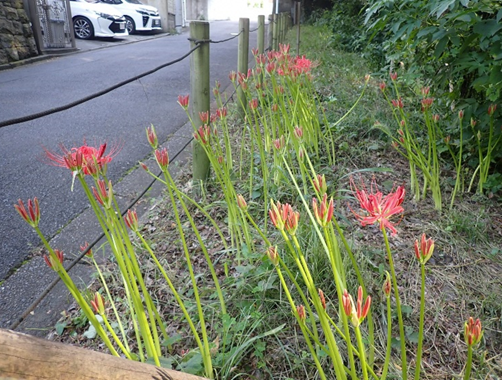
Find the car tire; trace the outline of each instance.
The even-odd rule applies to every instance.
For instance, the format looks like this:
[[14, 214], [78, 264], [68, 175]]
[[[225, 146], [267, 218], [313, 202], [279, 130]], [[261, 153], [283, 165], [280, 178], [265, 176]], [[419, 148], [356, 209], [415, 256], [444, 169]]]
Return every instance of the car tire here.
[[125, 16], [126, 22], [126, 28], [129, 34], [133, 34], [136, 31], [135, 24], [134, 20], [130, 17], [129, 16]]
[[73, 19], [74, 31], [76, 38], [87, 40], [87, 39], [91, 39], [94, 35], [94, 31], [92, 23], [88, 19], [84, 17], [78, 16]]

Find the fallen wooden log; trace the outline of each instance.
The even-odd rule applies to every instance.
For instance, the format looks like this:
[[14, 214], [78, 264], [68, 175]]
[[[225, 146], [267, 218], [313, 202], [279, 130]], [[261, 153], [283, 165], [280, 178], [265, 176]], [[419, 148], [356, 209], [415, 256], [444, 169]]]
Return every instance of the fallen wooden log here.
[[0, 329], [0, 380], [20, 379], [99, 380], [121, 379], [140, 380], [152, 379], [163, 380], [208, 380], [200, 377], [129, 360], [60, 343], [45, 340], [9, 330]]

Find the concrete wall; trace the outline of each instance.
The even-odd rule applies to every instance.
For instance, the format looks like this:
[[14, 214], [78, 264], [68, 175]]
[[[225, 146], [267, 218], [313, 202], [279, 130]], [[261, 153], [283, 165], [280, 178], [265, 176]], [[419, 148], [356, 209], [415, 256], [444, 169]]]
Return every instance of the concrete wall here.
[[172, 32], [175, 27], [174, 19], [175, 9], [174, 0], [140, 0], [145, 4], [153, 6], [157, 8], [161, 17], [162, 28], [163, 32]]
[[208, 20], [224, 20], [228, 19], [233, 20], [237, 20], [240, 18], [248, 18], [252, 21], [257, 21], [258, 15], [262, 15], [267, 16], [272, 13], [272, 0], [208, 0]]
[[38, 55], [38, 53], [29, 20], [23, 7], [23, 0], [2, 0], [0, 3], [0, 64], [17, 61]]
[[208, 0], [187, 0], [186, 5], [186, 18], [188, 21], [193, 20], [209, 20], [208, 13]]

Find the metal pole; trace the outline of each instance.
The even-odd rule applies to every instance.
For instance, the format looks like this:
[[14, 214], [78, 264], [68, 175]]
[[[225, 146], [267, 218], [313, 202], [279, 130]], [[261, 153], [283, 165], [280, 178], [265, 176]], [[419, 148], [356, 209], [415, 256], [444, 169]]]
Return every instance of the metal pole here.
[[258, 18], [258, 22], [257, 45], [259, 55], [264, 53], [265, 33], [265, 16], [263, 15], [259, 15]]
[[[200, 46], [191, 56], [190, 65], [190, 91], [191, 95], [190, 104], [190, 112], [194, 129], [198, 129], [202, 124], [198, 113], [210, 112], [210, 83], [209, 64], [210, 60], [209, 49], [209, 38], [210, 36], [209, 23], [204, 21], [192, 21], [190, 24], [190, 40], [191, 48], [194, 48], [199, 40]], [[206, 153], [198, 141], [194, 140], [192, 144], [193, 160], [193, 176], [194, 186], [206, 180], [209, 173], [210, 163]]]
[[[247, 76], [248, 69], [249, 53], [249, 18], [239, 18], [239, 31], [240, 33], [238, 41], [238, 73], [241, 73]], [[246, 94], [241, 84], [237, 90], [237, 95], [239, 103], [239, 113], [242, 118], [245, 114], [247, 103]]]

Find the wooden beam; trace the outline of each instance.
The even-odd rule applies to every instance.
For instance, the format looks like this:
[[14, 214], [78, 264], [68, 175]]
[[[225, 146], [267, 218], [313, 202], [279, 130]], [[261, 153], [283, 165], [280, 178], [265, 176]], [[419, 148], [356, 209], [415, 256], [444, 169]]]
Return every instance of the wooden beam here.
[[144, 380], [148, 379], [169, 380], [208, 380], [200, 377], [121, 358], [98, 352], [88, 350], [78, 347], [45, 340], [9, 330], [0, 329], [0, 379], [4, 380], [25, 379], [94, 380], [108, 380], [112, 379], [131, 380]]

